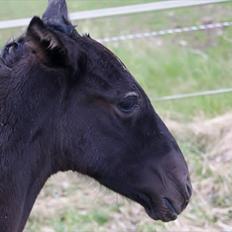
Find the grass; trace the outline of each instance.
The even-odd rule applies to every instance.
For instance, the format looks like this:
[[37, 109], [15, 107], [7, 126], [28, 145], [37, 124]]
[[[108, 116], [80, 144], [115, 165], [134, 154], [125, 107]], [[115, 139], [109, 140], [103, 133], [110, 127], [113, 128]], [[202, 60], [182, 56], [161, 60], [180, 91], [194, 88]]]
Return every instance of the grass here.
[[[229, 158], [232, 151], [228, 137], [231, 133], [232, 124], [231, 120], [232, 116], [223, 119], [221, 125], [204, 119], [219, 116], [232, 110], [232, 94], [225, 94], [213, 96], [193, 98], [179, 101], [159, 102], [155, 101], [155, 97], [198, 91], [232, 87], [232, 55], [231, 51], [232, 39], [232, 28], [201, 32], [196, 32], [141, 40], [107, 44], [123, 61], [131, 72], [146, 91], [157, 111], [168, 119], [168, 123], [175, 133], [180, 145], [188, 161], [192, 175], [193, 186], [195, 190], [191, 204], [177, 221], [169, 223], [154, 222], [147, 217], [140, 206], [122, 198], [85, 177], [77, 176], [72, 173], [58, 175], [50, 179], [41, 193], [27, 225], [26, 232], [91, 232], [104, 232], [108, 231], [117, 232], [131, 231], [142, 232], [167, 231], [192, 231], [232, 231], [232, 204], [231, 191], [232, 181], [231, 162]], [[78, 22], [78, 30], [83, 33], [89, 32], [93, 38], [99, 38], [122, 34], [151, 31], [182, 26], [188, 26], [210, 22], [231, 21], [232, 2], [224, 4], [218, 4], [199, 7], [187, 8], [127, 16], [98, 19], [90, 21], [86, 20]], [[8, 0], [0, 3], [0, 20], [41, 15], [46, 5], [46, 1], [24, 0]], [[98, 8], [131, 4], [149, 1], [121, 0], [93, 0], [80, 1], [68, 0], [70, 11], [94, 9]], [[22, 33], [23, 29], [13, 29], [9, 30], [2, 30], [0, 36], [0, 44], [3, 45], [9, 37]], [[171, 119], [177, 122], [177, 127], [172, 127], [169, 121]]]
[[[207, 48], [207, 51], [201, 51], [202, 54], [198, 54], [197, 50], [190, 48], [184, 48], [179, 46], [175, 47], [169, 44], [165, 44], [162, 48], [153, 48], [152, 44], [145, 43], [138, 41], [133, 43], [138, 45], [135, 47], [142, 47], [143, 49], [136, 52], [140, 54], [132, 59], [131, 56], [132, 51], [125, 45], [114, 49], [123, 59], [124, 61], [137, 78], [139, 82], [146, 90], [151, 99], [161, 96], [173, 95], [181, 93], [189, 93], [201, 91], [232, 87], [231, 76], [232, 58], [222, 58], [223, 56], [227, 57], [230, 56], [230, 50], [220, 52], [220, 46], [230, 46], [230, 44], [223, 41], [218, 41], [218, 47]], [[158, 111], [164, 114], [171, 114], [175, 116], [176, 112], [182, 116], [188, 117], [196, 117], [197, 115], [202, 113], [211, 117], [226, 112], [231, 109], [232, 94], [221, 95], [195, 98], [172, 102], [153, 102]], [[155, 53], [158, 59], [146, 58], [151, 57]], [[146, 64], [144, 67], [144, 60], [146, 60]]]
[[[218, 89], [232, 86], [231, 78], [232, 56], [230, 49], [232, 42], [232, 28], [228, 28], [202, 32], [196, 32], [141, 40], [107, 44], [124, 62], [135, 77], [147, 92], [156, 108], [161, 114], [176, 118], [180, 117], [188, 120], [202, 114], [211, 117], [224, 113], [231, 109], [232, 94], [227, 94], [205, 97], [201, 97], [172, 102], [154, 102], [155, 97], [177, 94], [180, 93], [189, 93], [198, 91]], [[187, 8], [117, 17], [98, 19], [90, 21], [86, 20], [78, 22], [78, 30], [83, 33], [89, 32], [93, 38], [98, 38], [115, 35], [146, 31], [150, 31], [181, 26], [187, 26], [209, 22], [231, 21], [232, 3], [226, 3], [200, 7]], [[9, 18], [10, 13], [11, 18], [26, 17], [36, 14], [41, 15], [46, 4], [46, 0], [40, 1], [22, 1], [22, 5], [13, 0], [9, 0], [0, 10], [0, 19], [4, 19]], [[68, 1], [69, 7], [72, 11], [92, 9], [113, 6], [124, 5], [147, 1], [89, 1]], [[8, 38], [22, 33], [22, 29], [15, 29], [11, 30], [2, 30], [0, 37], [0, 44], [3, 44]], [[29, 9], [25, 12], [24, 8]], [[17, 4], [17, 8], [13, 7]]]

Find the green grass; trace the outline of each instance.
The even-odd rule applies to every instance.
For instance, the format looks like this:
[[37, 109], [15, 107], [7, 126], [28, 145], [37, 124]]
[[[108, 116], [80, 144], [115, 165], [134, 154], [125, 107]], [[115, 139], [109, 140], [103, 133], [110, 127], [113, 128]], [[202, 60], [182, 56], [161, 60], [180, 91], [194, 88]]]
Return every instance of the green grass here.
[[[154, 102], [155, 97], [184, 93], [189, 93], [198, 91], [218, 89], [232, 86], [231, 76], [232, 60], [231, 46], [232, 44], [232, 28], [227, 28], [223, 30], [216, 30], [209, 32], [196, 32], [148, 39], [107, 44], [124, 62], [132, 73], [148, 94], [158, 112], [174, 117], [188, 119], [196, 116], [200, 114], [204, 114], [209, 117], [221, 114], [231, 109], [232, 94], [226, 94], [213, 96], [192, 98], [178, 101], [160, 102]], [[186, 26], [208, 22], [214, 22], [228, 20], [232, 20], [231, 12], [232, 8], [232, 3], [198, 7], [179, 9], [126, 16], [98, 19], [90, 21], [86, 20], [78, 22], [78, 30], [83, 33], [90, 32], [91, 36], [94, 38], [144, 31], [150, 31], [168, 28], [174, 28], [178, 26]], [[33, 16], [34, 14], [41, 15], [46, 5], [46, 1], [21, 1], [21, 4], [17, 4], [17, 1], [10, 0], [0, 8], [0, 19], [6, 19], [13, 18]], [[68, 4], [71, 11], [83, 10], [114, 6], [131, 4], [149, 1], [120, 1], [116, 0], [108, 1], [79, 1], [69, 0]], [[22, 29], [13, 29], [9, 30], [2, 30], [0, 36], [0, 44], [4, 44], [6, 40], [14, 35], [18, 35], [22, 33]], [[180, 45], [184, 42], [186, 46]]]
[[[217, 46], [205, 48], [205, 51], [195, 50], [190, 47], [184, 47], [167, 43], [161, 48], [153, 47], [152, 43], [141, 41], [132, 42], [135, 47], [142, 48], [136, 51], [136, 56], [132, 48], [128, 47], [126, 43], [117, 48], [113, 48], [126, 64], [139, 82], [145, 89], [151, 99], [161, 96], [172, 95], [182, 93], [187, 93], [224, 88], [232, 87], [232, 77], [231, 73], [232, 63], [232, 58], [230, 50], [231, 42], [226, 42], [222, 36], [217, 42]], [[187, 117], [194, 117], [198, 114], [203, 113], [209, 116], [214, 116], [225, 112], [231, 109], [232, 94], [227, 94], [194, 98], [176, 101], [162, 102], [153, 102], [156, 108], [163, 113], [167, 112], [173, 114], [177, 113]], [[232, 29], [228, 29], [227, 34], [232, 33]]]
[[96, 227], [100, 227], [104, 225], [104, 224], [108, 222], [110, 216], [109, 212], [106, 213], [105, 211], [101, 209], [97, 210], [97, 209], [90, 211], [92, 212], [87, 212], [84, 214], [79, 213], [77, 210], [72, 210], [68, 209], [68, 210], [64, 212], [60, 215], [49, 222], [50, 226], [52, 226], [57, 232], [70, 231], [76, 231], [79, 229], [77, 228], [82, 228], [82, 231], [90, 231], [90, 228], [92, 228], [94, 224]]

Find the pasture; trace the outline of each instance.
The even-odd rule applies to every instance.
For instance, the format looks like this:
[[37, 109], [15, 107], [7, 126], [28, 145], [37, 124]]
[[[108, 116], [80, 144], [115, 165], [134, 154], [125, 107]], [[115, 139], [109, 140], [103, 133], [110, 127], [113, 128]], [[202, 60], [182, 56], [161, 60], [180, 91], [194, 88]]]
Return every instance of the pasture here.
[[[106, 189], [90, 179], [73, 173], [58, 174], [50, 179], [41, 193], [34, 208], [26, 228], [25, 232], [58, 232], [65, 231], [69, 232], [112, 231], [117, 232], [130, 231], [142, 232], [165, 231], [232, 231], [232, 169], [231, 145], [232, 133], [232, 93], [219, 95], [200, 97], [176, 101], [160, 102], [154, 101], [156, 97], [183, 93], [232, 87], [232, 77], [231, 73], [232, 65], [232, 27], [223, 29], [215, 29], [202, 32], [195, 32], [131, 41], [110, 43], [106, 45], [115, 52], [126, 65], [146, 91], [151, 99], [156, 111], [160, 113], [177, 138], [190, 167], [194, 191], [191, 203], [181, 216], [176, 221], [169, 223], [164, 223], [153, 221], [147, 217], [140, 206]], [[232, 21], [232, 2], [220, 4], [171, 10], [126, 16], [88, 20], [77, 22], [79, 32], [88, 33], [94, 38], [137, 32], [143, 32], [194, 25], [210, 22]], [[0, 2], [0, 20], [41, 15], [48, 1], [19, 1], [10, 0]], [[68, 4], [71, 11], [94, 9], [98, 8], [147, 2], [141, 0], [113, 1], [79, 1], [69, 0]], [[0, 41], [1, 46], [10, 37], [21, 33], [22, 29], [12, 29], [10, 30], [1, 30]]]

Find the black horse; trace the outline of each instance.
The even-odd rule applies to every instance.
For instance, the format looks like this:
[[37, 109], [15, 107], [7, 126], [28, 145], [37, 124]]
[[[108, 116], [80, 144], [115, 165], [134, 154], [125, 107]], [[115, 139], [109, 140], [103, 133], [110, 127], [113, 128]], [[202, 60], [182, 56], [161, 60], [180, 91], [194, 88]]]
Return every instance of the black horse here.
[[120, 60], [105, 47], [88, 36], [81, 36], [75, 29], [69, 20], [65, 0], [51, 0], [47, 9], [42, 18], [34, 17], [31, 21], [25, 33], [16, 40], [6, 45], [2, 51], [0, 62], [0, 228], [1, 232], [22, 232], [34, 202], [38, 194], [46, 181], [51, 175], [60, 171], [73, 170], [92, 177], [109, 188], [141, 204], [145, 209], [149, 216], [156, 220], [168, 221], [176, 219], [187, 205], [191, 195], [191, 186], [188, 169], [182, 154], [175, 140], [154, 110], [147, 96]]

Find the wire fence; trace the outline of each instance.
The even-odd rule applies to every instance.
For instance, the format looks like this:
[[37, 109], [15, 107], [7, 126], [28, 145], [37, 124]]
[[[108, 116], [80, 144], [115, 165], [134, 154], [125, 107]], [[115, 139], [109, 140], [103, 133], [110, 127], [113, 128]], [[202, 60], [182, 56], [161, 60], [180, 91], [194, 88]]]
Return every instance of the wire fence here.
[[[208, 30], [224, 28], [232, 26], [232, 21], [226, 21], [224, 22], [210, 23], [208, 24], [194, 25], [186, 27], [172, 28], [163, 30], [148, 32], [129, 34], [110, 37], [101, 38], [96, 40], [102, 43], [106, 43], [119, 42], [131, 40], [146, 39], [144, 38], [158, 37], [168, 35], [183, 33]], [[173, 101], [191, 98], [207, 96], [218, 95], [223, 94], [232, 93], [232, 88], [224, 88], [220, 89], [210, 90], [200, 91], [202, 92], [185, 93], [177, 94], [169, 96], [158, 97], [151, 99], [157, 102]]]
[[[187, 1], [177, 0], [168, 1], [164, 1], [142, 4], [119, 7], [110, 8], [79, 12], [70, 14], [70, 19], [74, 20], [93, 19], [103, 17], [127, 15], [128, 14], [141, 13], [153, 11], [157, 11], [176, 8], [185, 7], [196, 6], [208, 4], [212, 4], [219, 3], [228, 2], [231, 0], [191, 0]], [[196, 25], [184, 27], [174, 28], [156, 31], [121, 35], [110, 37], [100, 38], [96, 40], [102, 43], [106, 43], [142, 39], [161, 36], [170, 35], [189, 32], [209, 30], [230, 27], [232, 26], [232, 21], [224, 21], [226, 22], [221, 22], [206, 24]], [[189, 98], [222, 94], [230, 93], [232, 92], [232, 88], [222, 88], [224, 89], [208, 90], [199, 92], [179, 94], [168, 96], [158, 97], [152, 100], [159, 102], [175, 100], [179, 100]], [[0, 22], [0, 29], [4, 29], [11, 28], [27, 26], [30, 21], [30, 18], [26, 18], [22, 19], [1, 21]]]
[[[190, 32], [208, 30], [222, 28], [226, 27], [230, 27], [232, 26], [232, 22], [221, 22], [219, 23], [213, 23], [209, 24], [195, 25], [188, 27], [176, 28], [150, 32], [139, 33], [109, 37], [98, 39], [97, 40], [102, 43], [106, 43], [122, 41], [141, 39], [152, 37], [156, 37], [174, 34]], [[179, 100], [190, 98], [207, 96], [223, 94], [230, 93], [232, 93], [232, 88], [222, 88], [224, 89], [209, 90], [198, 92], [179, 94], [168, 96], [158, 97], [151, 100], [153, 100], [157, 102], [161, 102]]]

